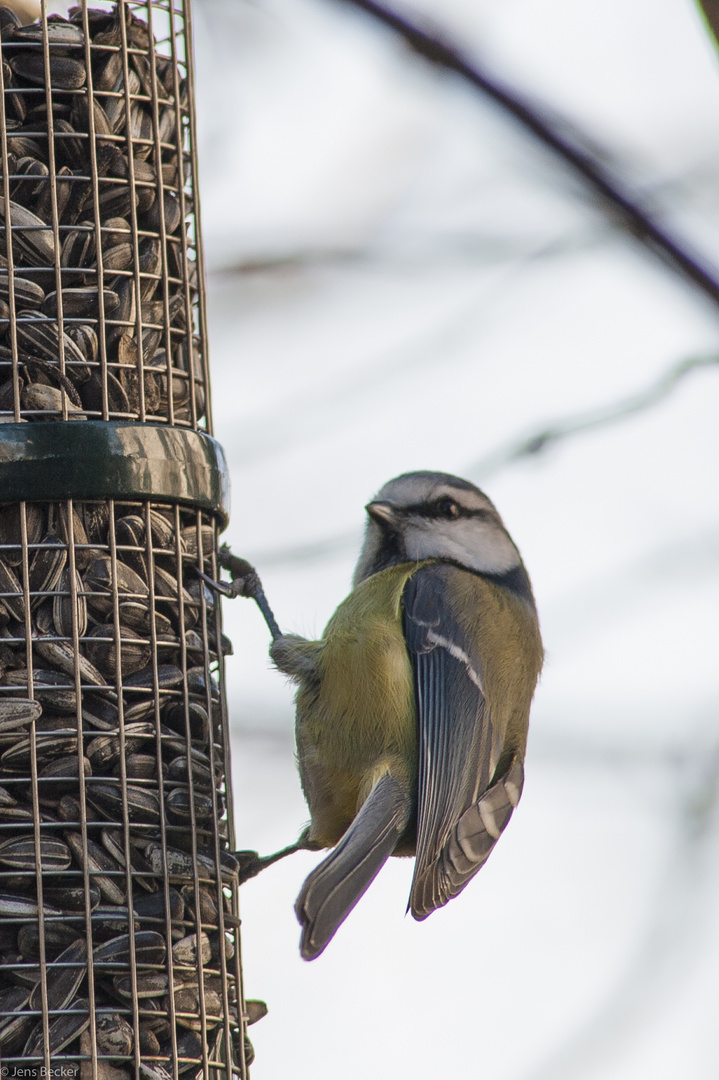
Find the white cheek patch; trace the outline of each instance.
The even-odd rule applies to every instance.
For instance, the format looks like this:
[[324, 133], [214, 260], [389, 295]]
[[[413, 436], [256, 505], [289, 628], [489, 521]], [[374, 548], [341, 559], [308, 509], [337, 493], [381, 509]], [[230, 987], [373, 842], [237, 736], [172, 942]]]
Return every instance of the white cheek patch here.
[[479, 572], [495, 574], [503, 574], [517, 567], [520, 562], [517, 550], [506, 532], [497, 525], [476, 519], [464, 519], [459, 521], [445, 522], [432, 521], [423, 527], [410, 527], [405, 534], [405, 544], [408, 557], [418, 561], [429, 558], [441, 558], [450, 559]]
[[427, 639], [431, 644], [439, 646], [447, 650], [453, 657], [461, 662], [465, 665], [469, 677], [482, 693], [484, 694], [483, 684], [480, 676], [473, 666], [469, 657], [463, 649], [454, 643], [443, 637], [432, 630], [428, 628], [427, 635]]

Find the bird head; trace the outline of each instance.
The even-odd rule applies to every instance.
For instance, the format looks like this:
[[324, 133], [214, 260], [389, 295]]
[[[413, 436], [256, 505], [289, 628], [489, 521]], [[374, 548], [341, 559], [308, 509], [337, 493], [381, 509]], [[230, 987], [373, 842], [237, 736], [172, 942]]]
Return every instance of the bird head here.
[[364, 541], [353, 579], [355, 585], [381, 570], [403, 562], [436, 559], [449, 561], [472, 571], [501, 577], [523, 568], [519, 552], [508, 534], [496, 509], [488, 497], [473, 484], [449, 474], [423, 471], [403, 474], [384, 485], [367, 507], [368, 521]]

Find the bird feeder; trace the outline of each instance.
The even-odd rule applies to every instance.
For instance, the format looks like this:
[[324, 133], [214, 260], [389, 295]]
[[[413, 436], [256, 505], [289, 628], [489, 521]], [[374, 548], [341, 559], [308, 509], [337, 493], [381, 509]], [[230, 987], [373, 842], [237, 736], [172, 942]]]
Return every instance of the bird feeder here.
[[227, 723], [222, 660], [230, 645], [222, 635], [219, 605], [196, 571], [217, 578], [217, 538], [228, 517], [227, 476], [222, 451], [211, 435], [203, 276], [196, 180], [191, 18], [188, 1], [83, 3], [63, 17], [46, 13], [29, 26], [0, 6], [0, 778], [0, 1061], [4, 1076], [79, 1076], [83, 1080], [230, 1080], [247, 1076]]

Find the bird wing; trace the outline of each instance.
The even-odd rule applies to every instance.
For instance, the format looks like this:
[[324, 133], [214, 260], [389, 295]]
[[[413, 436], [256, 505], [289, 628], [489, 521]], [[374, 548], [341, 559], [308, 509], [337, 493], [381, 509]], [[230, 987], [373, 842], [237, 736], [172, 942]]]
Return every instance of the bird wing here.
[[460, 892], [482, 866], [507, 823], [522, 790], [522, 764], [517, 758], [511, 759], [499, 778], [493, 776], [502, 752], [501, 736], [495, 731], [483, 691], [483, 661], [477, 647], [465, 629], [460, 616], [462, 600], [466, 608], [466, 592], [476, 581], [476, 576], [449, 564], [435, 564], [420, 568], [409, 581], [403, 594], [404, 632], [414, 677], [418, 724], [419, 760], [416, 862], [409, 903], [413, 917], [421, 920]]

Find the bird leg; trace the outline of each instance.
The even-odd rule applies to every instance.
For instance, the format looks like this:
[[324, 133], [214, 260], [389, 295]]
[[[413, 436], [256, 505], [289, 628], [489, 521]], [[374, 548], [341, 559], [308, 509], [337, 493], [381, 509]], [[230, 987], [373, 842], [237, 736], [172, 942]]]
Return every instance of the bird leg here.
[[[230, 598], [241, 596], [255, 600], [266, 622], [274, 643], [290, 644], [296, 639], [286, 639], [282, 634], [267, 600], [257, 571], [244, 559], [232, 554], [228, 546], [223, 544], [219, 552], [219, 564], [230, 573], [231, 582], [216, 581], [195, 567], [195, 572], [212, 590]], [[309, 840], [309, 826], [296, 842], [268, 856], [262, 857], [255, 851], [236, 851], [235, 855], [239, 863], [239, 884], [243, 883], [281, 859], [300, 850], [320, 850], [321, 845]], [[294, 674], [294, 668], [298, 665], [295, 661], [290, 674]]]
[[241, 596], [255, 600], [267, 624], [274, 642], [283, 636], [267, 600], [258, 574], [252, 565], [244, 559], [232, 554], [227, 545], [222, 545], [219, 552], [219, 564], [230, 573], [231, 582], [216, 581], [195, 567], [195, 572], [211, 589], [229, 598]]
[[296, 842], [268, 856], [262, 857], [255, 851], [238, 851], [234, 853], [239, 863], [239, 885], [255, 876], [274, 863], [293, 853], [303, 850], [319, 851], [321, 846], [309, 839], [309, 826], [303, 832]]

